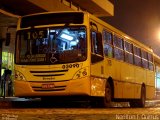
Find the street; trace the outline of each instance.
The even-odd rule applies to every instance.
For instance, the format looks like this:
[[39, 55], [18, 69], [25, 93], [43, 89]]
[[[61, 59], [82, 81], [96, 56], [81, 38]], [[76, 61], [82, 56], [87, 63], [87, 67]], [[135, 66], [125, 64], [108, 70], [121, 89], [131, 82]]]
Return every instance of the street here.
[[111, 108], [94, 108], [88, 107], [86, 103], [78, 103], [70, 104], [72, 103], [62, 104], [61, 103], [54, 105], [56, 104], [49, 103], [41, 104], [43, 103], [39, 101], [36, 101], [32, 102], [15, 102], [13, 106], [11, 107], [4, 107], [0, 109], [0, 116], [2, 120], [129, 120], [159, 120], [160, 118], [160, 106], [159, 104], [151, 103], [147, 103], [146, 107], [144, 108], [130, 108], [127, 103], [114, 103], [114, 106]]

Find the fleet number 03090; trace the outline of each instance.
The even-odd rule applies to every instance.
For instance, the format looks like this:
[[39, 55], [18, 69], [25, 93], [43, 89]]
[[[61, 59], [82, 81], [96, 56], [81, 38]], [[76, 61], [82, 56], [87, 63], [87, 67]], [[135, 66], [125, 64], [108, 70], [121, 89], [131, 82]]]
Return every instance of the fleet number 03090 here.
[[64, 69], [75, 68], [79, 68], [80, 65], [76, 63], [74, 64], [70, 64], [62, 65], [63, 70]]

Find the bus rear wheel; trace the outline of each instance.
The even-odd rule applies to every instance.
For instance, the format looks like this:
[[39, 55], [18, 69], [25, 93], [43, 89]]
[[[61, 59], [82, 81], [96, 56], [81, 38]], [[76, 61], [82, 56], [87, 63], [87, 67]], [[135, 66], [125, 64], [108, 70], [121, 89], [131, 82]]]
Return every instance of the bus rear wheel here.
[[141, 107], [141, 108], [145, 107], [146, 93], [145, 86], [142, 86], [141, 89], [141, 98], [137, 100], [130, 101], [130, 107]]
[[146, 91], [144, 86], [142, 86], [141, 91], [141, 97], [138, 102], [139, 102], [139, 107], [145, 107], [146, 94]]

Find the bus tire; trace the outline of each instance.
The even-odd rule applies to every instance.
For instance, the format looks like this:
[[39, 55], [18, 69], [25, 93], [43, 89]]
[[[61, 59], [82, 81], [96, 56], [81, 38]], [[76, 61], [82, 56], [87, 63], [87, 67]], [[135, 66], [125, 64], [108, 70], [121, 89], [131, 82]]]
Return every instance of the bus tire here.
[[93, 97], [90, 102], [91, 107], [94, 108], [98, 108], [101, 107], [99, 108], [104, 107], [103, 104], [103, 99], [100, 97]]
[[103, 108], [107, 108], [111, 107], [112, 92], [111, 86], [109, 82], [107, 82], [106, 85], [105, 89], [105, 93], [104, 97], [94, 97], [91, 101], [91, 106], [95, 108], [100, 108], [98, 107]]
[[105, 90], [104, 103], [104, 107], [111, 107], [112, 95], [112, 91], [111, 86], [109, 82], [107, 82], [106, 85]]
[[146, 94], [146, 90], [144, 85], [142, 85], [141, 90], [141, 97], [138, 101], [138, 107], [145, 107]]
[[146, 90], [144, 85], [142, 85], [141, 90], [141, 95], [140, 99], [136, 100], [134, 100], [130, 101], [130, 107], [141, 107], [141, 108], [145, 107], [146, 94]]
[[132, 108], [136, 107], [136, 102], [133, 100], [129, 102], [131, 108], [132, 106]]

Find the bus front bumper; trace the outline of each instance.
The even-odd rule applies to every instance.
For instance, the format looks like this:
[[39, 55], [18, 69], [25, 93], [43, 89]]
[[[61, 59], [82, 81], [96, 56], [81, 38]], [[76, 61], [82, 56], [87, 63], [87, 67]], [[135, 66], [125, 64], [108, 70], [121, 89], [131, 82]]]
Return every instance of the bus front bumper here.
[[75, 80], [63, 81], [53, 82], [55, 81], [45, 82], [36, 81], [32, 82], [22, 81], [15, 80], [14, 83], [15, 96], [18, 97], [35, 97], [52, 96], [62, 96], [79, 95], [85, 95], [89, 96], [91, 95], [90, 88], [90, 77], [84, 77], [86, 78], [77, 79]]

